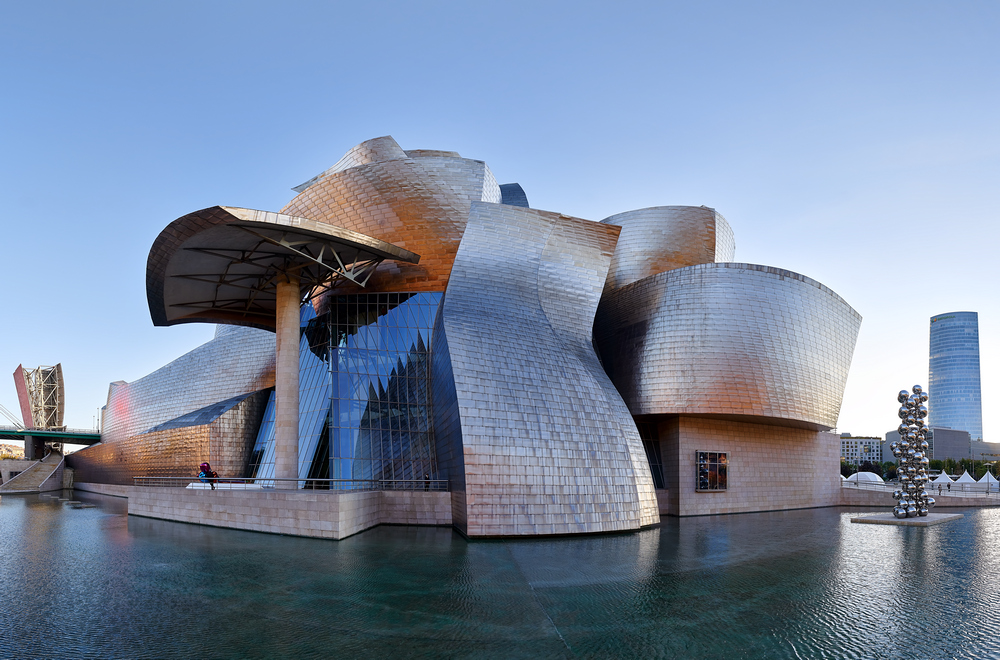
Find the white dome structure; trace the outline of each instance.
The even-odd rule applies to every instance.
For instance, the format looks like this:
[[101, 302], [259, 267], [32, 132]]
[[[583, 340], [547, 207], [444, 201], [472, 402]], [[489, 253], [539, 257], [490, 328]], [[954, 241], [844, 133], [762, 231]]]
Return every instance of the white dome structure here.
[[867, 483], [877, 483], [881, 484], [885, 482], [880, 476], [874, 473], [862, 471], [851, 475], [851, 476], [846, 479], [847, 481]]

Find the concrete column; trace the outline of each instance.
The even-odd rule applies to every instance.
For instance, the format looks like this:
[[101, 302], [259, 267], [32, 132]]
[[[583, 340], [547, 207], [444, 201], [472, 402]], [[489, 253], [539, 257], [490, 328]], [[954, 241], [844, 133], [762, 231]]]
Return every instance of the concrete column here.
[[[299, 382], [300, 302], [300, 283], [298, 277], [290, 277], [288, 282], [279, 280], [277, 287], [276, 326], [276, 355], [275, 446], [275, 478], [298, 479]], [[296, 482], [276, 482], [276, 488], [297, 488]]]

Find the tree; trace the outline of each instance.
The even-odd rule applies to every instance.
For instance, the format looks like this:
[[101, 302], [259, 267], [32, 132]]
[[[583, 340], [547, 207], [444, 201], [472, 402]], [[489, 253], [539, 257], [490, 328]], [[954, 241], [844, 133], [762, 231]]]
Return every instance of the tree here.
[[944, 469], [944, 461], [937, 459], [931, 459], [929, 465], [930, 470], [940, 471]]
[[855, 470], [854, 466], [850, 463], [845, 460], [841, 460], [841, 466], [840, 470], [842, 476], [846, 478], [854, 474]]
[[882, 464], [882, 475], [884, 480], [888, 481], [897, 478], [897, 464], [891, 461], [887, 461]]

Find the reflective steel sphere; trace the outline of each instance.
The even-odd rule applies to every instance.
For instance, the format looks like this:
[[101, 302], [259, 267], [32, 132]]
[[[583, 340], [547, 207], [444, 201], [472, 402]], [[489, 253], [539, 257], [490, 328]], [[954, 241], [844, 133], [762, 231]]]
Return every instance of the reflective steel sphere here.
[[911, 388], [914, 394], [919, 394], [923, 393], [923, 388], [919, 385], [915, 385]]
[[897, 401], [902, 404], [908, 399], [910, 395], [909, 391], [905, 390], [900, 390], [897, 397]]
[[898, 506], [893, 508], [893, 513], [897, 519], [907, 518], [907, 513], [905, 508], [901, 506]]

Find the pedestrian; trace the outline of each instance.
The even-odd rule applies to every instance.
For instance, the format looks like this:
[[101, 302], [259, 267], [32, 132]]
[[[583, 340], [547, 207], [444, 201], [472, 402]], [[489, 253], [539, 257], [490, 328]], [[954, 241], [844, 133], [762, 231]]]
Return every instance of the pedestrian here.
[[424, 478], [424, 489], [425, 491], [429, 491], [430, 483], [429, 474], [425, 473]]
[[210, 464], [204, 461], [199, 467], [199, 480], [203, 483], [208, 483], [213, 491], [216, 489], [215, 484], [219, 474], [212, 470]]

